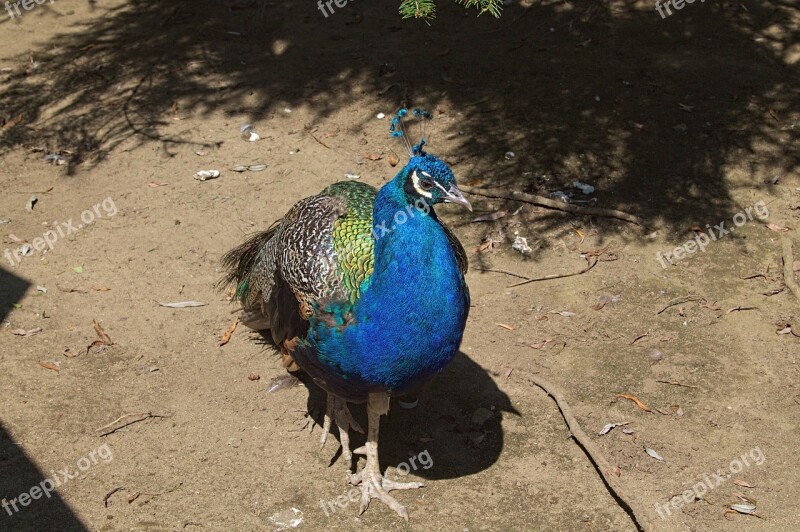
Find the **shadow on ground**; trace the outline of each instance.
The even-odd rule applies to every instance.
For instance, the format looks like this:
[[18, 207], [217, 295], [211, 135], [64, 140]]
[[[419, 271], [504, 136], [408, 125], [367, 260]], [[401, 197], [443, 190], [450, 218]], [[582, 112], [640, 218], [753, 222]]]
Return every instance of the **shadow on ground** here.
[[[389, 415], [382, 418], [380, 437], [380, 457], [382, 470], [405, 463], [411, 468], [410, 458], [427, 452], [424, 459], [428, 467], [418, 461], [413, 473], [423, 478], [430, 479], [456, 478], [474, 474], [487, 469], [497, 461], [504, 447], [504, 434], [501, 424], [503, 412], [521, 415], [511, 404], [509, 397], [499, 389], [487, 371], [460, 351], [448, 368], [431, 383], [419, 396], [419, 405], [412, 409], [403, 409], [395, 398], [392, 402]], [[309, 390], [308, 409], [317, 425], [322, 426], [326, 402], [326, 393], [301, 373], [301, 379]], [[350, 405], [351, 411], [358, 422], [367, 429], [365, 405]], [[351, 432], [351, 447], [355, 449], [365, 443], [365, 436]], [[327, 443], [330, 449], [338, 444], [338, 430], [334, 427]], [[340, 450], [333, 456], [331, 465], [342, 460]]]
[[[55, 490], [46, 497], [41, 489], [41, 483], [47, 478], [52, 478], [51, 474], [41, 471], [15, 440], [7, 431], [0, 419], [0, 530], [32, 530], [57, 529], [67, 531], [81, 531], [88, 530], [70, 509]], [[0, 321], [2, 321], [17, 302], [21, 300], [30, 285], [28, 282], [0, 268]], [[30, 494], [38, 495], [36, 500], [26, 498]], [[29, 492], [33, 487], [39, 487], [38, 493]], [[27, 495], [20, 500], [20, 496], [23, 492]]]

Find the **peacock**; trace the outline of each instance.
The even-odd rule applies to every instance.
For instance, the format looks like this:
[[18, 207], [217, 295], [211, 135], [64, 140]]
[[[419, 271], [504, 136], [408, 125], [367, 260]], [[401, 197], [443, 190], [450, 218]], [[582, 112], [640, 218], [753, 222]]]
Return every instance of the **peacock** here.
[[[235, 298], [243, 305], [242, 323], [256, 330], [268, 329], [282, 356], [284, 366], [291, 370], [303, 369], [328, 395], [321, 442], [323, 446], [333, 421], [337, 425], [348, 470], [352, 465], [352, 452], [367, 456], [362, 471], [350, 474], [350, 483], [361, 488], [359, 515], [367, 509], [372, 499], [379, 499], [407, 521], [407, 510], [387, 492], [422, 487], [418, 482], [399, 483], [384, 478], [379, 467], [378, 444], [380, 418], [388, 413], [390, 397], [414, 394], [452, 361], [460, 346], [471, 302], [465, 278], [468, 263], [463, 246], [432, 209], [435, 204], [450, 202], [473, 210], [458, 188], [453, 172], [441, 159], [425, 151], [426, 139], [412, 145], [404, 121], [408, 119], [430, 120], [430, 114], [420, 109], [400, 109], [391, 121], [390, 134], [401, 139], [409, 153], [409, 162], [379, 190], [357, 181], [338, 182], [296, 203], [283, 218], [226, 254], [222, 260], [228, 272], [222, 283], [235, 286]], [[367, 445], [350, 451], [349, 429], [364, 433], [349, 411], [348, 403], [367, 403]]]

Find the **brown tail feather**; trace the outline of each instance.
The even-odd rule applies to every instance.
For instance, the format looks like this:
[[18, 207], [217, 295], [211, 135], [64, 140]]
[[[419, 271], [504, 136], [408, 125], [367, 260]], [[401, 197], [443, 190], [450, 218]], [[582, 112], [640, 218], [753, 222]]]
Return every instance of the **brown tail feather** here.
[[222, 260], [223, 266], [227, 272], [223, 278], [217, 283], [217, 288], [223, 290], [232, 284], [237, 287], [237, 297], [240, 297], [239, 290], [243, 282], [247, 281], [255, 265], [260, 253], [266, 244], [275, 234], [279, 226], [281, 220], [276, 220], [267, 230], [255, 234], [249, 238], [242, 244], [233, 249], [224, 255]]

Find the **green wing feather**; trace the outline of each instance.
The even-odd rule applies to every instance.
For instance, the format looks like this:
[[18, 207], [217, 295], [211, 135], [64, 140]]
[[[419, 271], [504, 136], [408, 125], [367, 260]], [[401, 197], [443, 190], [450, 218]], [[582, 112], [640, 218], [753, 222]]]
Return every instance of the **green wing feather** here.
[[372, 275], [374, 266], [374, 241], [372, 237], [373, 207], [377, 192], [375, 188], [359, 182], [339, 182], [328, 187], [321, 193], [344, 198], [347, 204], [347, 212], [334, 223], [333, 236], [334, 249], [338, 257], [338, 267], [342, 283], [349, 294], [351, 303], [359, 298], [362, 283]]

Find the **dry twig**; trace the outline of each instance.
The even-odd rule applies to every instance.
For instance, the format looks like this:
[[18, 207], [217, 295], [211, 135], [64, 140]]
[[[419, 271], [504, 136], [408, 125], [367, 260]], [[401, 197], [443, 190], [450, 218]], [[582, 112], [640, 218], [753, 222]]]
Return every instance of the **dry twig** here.
[[132, 414], [126, 414], [120, 417], [108, 424], [98, 429], [96, 429], [98, 432], [110, 427], [123, 420], [132, 417], [139, 417], [139, 418], [119, 426], [109, 431], [100, 434], [100, 438], [111, 434], [125, 427], [148, 419], [157, 418], [164, 418], [168, 416], [154, 414], [151, 412], [144, 412], [146, 413]]
[[800, 300], [800, 287], [795, 279], [793, 269], [793, 258], [792, 241], [787, 237], [782, 238], [782, 249], [783, 269], [784, 283], [793, 293], [798, 300]]
[[462, 191], [476, 195], [495, 198], [506, 199], [540, 206], [548, 208], [581, 215], [592, 215], [613, 218], [621, 220], [638, 225], [644, 226], [644, 222], [637, 216], [618, 210], [587, 206], [580, 206], [566, 203], [541, 196], [518, 192], [515, 191], [510, 193], [500, 189], [484, 188], [465, 186], [458, 186]]
[[700, 387], [696, 385], [693, 385], [685, 384], [675, 381], [661, 380], [657, 380], [656, 382], [675, 386], [695, 389], [699, 389]]
[[560, 389], [546, 380], [538, 376], [529, 374], [529, 378], [532, 383], [543, 390], [554, 399], [569, 429], [572, 436], [585, 453], [596, 469], [601, 475], [608, 489], [632, 520], [639, 530], [656, 530], [645, 508], [634, 495], [626, 493], [626, 488], [622, 485], [622, 481], [615, 475], [615, 468], [610, 465], [603, 456], [601, 451], [586, 434], [582, 429], [572, 413], [571, 408], [565, 399]]
[[315, 141], [324, 147], [328, 149], [333, 149], [317, 137], [314, 133], [315, 130], [309, 129], [307, 127], [306, 131]]
[[687, 295], [689, 296], [684, 296], [671, 300], [667, 305], [657, 312], [657, 316], [661, 314], [673, 306], [688, 302], [695, 301], [701, 301], [706, 299], [702, 296], [698, 295]]

